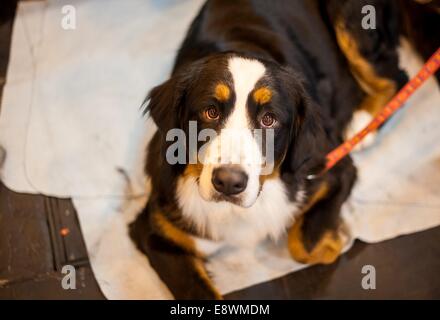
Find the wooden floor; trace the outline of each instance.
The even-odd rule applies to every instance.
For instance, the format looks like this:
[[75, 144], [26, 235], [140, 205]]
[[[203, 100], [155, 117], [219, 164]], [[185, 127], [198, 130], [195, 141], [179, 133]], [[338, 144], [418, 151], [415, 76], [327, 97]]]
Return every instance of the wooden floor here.
[[[0, 183], [0, 299], [104, 299], [92, 272], [82, 236], [76, 212], [70, 199], [61, 199], [39, 195], [20, 194], [13, 192]], [[430, 230], [372, 245], [356, 242], [352, 249], [340, 258], [338, 262], [329, 266], [316, 266], [255, 286], [226, 295], [226, 299], [440, 299], [440, 226]], [[0, 12], [0, 87], [4, 82], [7, 65], [12, 25], [11, 14]], [[61, 286], [61, 267], [66, 264], [74, 265], [77, 270], [77, 290], [64, 290]], [[360, 284], [363, 276], [361, 272], [363, 265], [373, 265], [376, 270], [377, 281], [375, 290], [364, 290]], [[62, 235], [62, 230], [68, 230], [68, 235]]]

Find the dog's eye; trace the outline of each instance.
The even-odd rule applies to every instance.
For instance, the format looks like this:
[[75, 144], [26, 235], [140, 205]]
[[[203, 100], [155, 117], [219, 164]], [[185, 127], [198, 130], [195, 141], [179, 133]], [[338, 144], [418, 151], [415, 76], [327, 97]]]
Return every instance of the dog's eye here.
[[204, 116], [206, 119], [211, 121], [216, 120], [219, 118], [219, 113], [218, 109], [214, 106], [211, 106], [204, 110]]
[[277, 121], [274, 114], [270, 113], [265, 113], [261, 119], [261, 121], [260, 121], [262, 126], [267, 128], [271, 128], [271, 127], [275, 126], [275, 125]]

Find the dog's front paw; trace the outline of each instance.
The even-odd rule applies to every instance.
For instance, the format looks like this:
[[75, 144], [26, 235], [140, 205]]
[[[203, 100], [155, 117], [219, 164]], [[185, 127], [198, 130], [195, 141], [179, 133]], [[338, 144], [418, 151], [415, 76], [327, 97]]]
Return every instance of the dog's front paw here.
[[304, 239], [302, 231], [302, 218], [301, 218], [295, 222], [295, 223], [290, 230], [288, 236], [288, 248], [294, 260], [306, 264], [330, 264], [336, 261], [340, 254], [343, 248], [344, 242], [337, 231], [330, 230], [325, 232], [318, 242], [314, 245], [312, 249], [308, 250], [304, 244]]
[[[349, 140], [368, 125], [373, 118], [371, 114], [364, 110], [358, 110], [354, 112], [354, 113], [351, 121], [346, 128], [344, 134], [344, 140]], [[354, 151], [359, 151], [367, 148], [373, 145], [376, 139], [377, 132], [371, 132], [360, 142], [358, 143], [354, 149]]]

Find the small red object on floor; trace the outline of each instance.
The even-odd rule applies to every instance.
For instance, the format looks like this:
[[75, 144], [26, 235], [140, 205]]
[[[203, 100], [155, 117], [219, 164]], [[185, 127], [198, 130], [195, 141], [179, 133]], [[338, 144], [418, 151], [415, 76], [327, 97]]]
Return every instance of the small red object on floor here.
[[67, 236], [70, 232], [69, 228], [63, 228], [60, 230], [60, 234], [63, 236]]

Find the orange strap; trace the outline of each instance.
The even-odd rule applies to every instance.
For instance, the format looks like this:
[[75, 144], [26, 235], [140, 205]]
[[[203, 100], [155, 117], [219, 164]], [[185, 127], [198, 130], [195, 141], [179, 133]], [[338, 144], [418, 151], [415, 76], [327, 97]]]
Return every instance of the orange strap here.
[[339, 161], [351, 152], [351, 151], [366, 135], [375, 130], [386, 120], [398, 110], [423, 83], [439, 69], [440, 65], [440, 47], [437, 50], [418, 73], [418, 74], [409, 81], [377, 115], [367, 126], [353, 137], [336, 148], [326, 155], [327, 162], [324, 171], [325, 172], [332, 168]]

